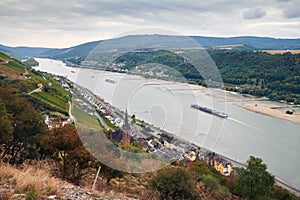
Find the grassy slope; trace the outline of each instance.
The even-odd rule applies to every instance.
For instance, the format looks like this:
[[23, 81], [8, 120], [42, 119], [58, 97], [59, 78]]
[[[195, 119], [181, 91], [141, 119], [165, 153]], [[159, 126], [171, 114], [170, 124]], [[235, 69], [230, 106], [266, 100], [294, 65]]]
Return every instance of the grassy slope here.
[[2, 71], [6, 72], [2, 75], [4, 75], [11, 76], [9, 75], [16, 76], [20, 76], [25, 72], [25, 68], [20, 61], [17, 60], [10, 57], [5, 54], [0, 52], [0, 57], [1, 61], [0, 64], [0, 68], [2, 68]]
[[76, 117], [77, 123], [78, 123], [84, 126], [95, 129], [96, 130], [103, 130], [103, 129], [100, 125], [98, 121], [96, 116], [91, 115], [87, 113], [83, 110], [80, 107], [78, 103], [79, 102], [73, 102], [73, 106], [72, 111], [75, 117]]
[[[33, 101], [37, 101], [41, 102], [48, 107], [46, 110], [50, 108], [50, 110], [66, 113], [66, 107], [67, 101], [72, 99], [69, 96], [69, 92], [61, 88], [59, 84], [56, 80], [49, 76], [33, 70], [31, 72], [31, 68], [26, 68], [28, 69], [28, 73], [24, 79], [20, 80], [4, 80], [5, 82], [0, 83], [0, 85], [7, 85], [11, 86], [15, 90], [22, 93]], [[22, 74], [26, 71], [25, 68], [27, 67], [20, 62], [0, 52], [0, 59], [9, 62], [6, 64], [0, 64], [0, 70], [4, 68], [6, 72], [12, 72], [7, 74], [11, 74], [15, 77], [15, 73]], [[42, 84], [43, 86], [42, 92], [38, 92], [30, 94], [27, 94], [38, 87], [37, 84]]]

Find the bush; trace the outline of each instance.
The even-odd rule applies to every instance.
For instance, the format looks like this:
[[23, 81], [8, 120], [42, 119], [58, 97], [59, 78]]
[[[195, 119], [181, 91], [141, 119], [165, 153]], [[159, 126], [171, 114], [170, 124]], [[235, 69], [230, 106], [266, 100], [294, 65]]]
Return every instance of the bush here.
[[32, 190], [26, 194], [25, 200], [36, 200], [40, 197], [38, 197], [38, 192], [37, 194], [36, 190], [32, 189], [34, 190]]
[[205, 185], [206, 187], [209, 191], [213, 191], [217, 190], [220, 186], [219, 180], [215, 177], [209, 174], [207, 175], [202, 175], [202, 181]]
[[196, 199], [195, 192], [196, 194], [195, 187], [193, 187], [197, 184], [195, 182], [191, 177], [184, 169], [178, 168], [168, 168], [166, 169], [160, 170], [156, 176], [151, 180], [150, 179], [149, 185], [150, 189], [158, 193], [159, 197], [162, 199]]
[[66, 125], [66, 126], [58, 128], [53, 129], [50, 134], [41, 136], [40, 140], [44, 147], [54, 158], [58, 167], [61, 177], [71, 181], [76, 184], [78, 184], [83, 176], [87, 173], [87, 169], [94, 165], [95, 161], [91, 154], [84, 148], [75, 128], [74, 125]]
[[225, 187], [226, 186], [221, 186], [217, 191], [217, 196], [222, 199], [224, 199], [229, 198], [231, 194], [229, 188]]

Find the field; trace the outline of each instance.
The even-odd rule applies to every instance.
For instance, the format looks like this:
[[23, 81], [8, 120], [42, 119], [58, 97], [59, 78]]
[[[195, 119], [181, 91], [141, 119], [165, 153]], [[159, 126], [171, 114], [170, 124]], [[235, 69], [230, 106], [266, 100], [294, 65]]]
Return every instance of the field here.
[[35, 92], [37, 93], [33, 93], [32, 95], [41, 101], [42, 101], [52, 106], [53, 107], [54, 107], [61, 111], [66, 111], [66, 104], [65, 100], [54, 96], [51, 94], [44, 92]]
[[99, 123], [96, 116], [92, 115], [91, 115], [87, 113], [79, 107], [78, 103], [75, 103], [73, 102], [72, 112], [75, 118], [77, 123], [81, 124], [90, 128], [92, 128], [96, 130], [102, 130], [102, 128]]
[[300, 52], [300, 50], [262, 50], [262, 52], [265, 52], [273, 55], [276, 54], [281, 54], [289, 52], [292, 54], [299, 54]]

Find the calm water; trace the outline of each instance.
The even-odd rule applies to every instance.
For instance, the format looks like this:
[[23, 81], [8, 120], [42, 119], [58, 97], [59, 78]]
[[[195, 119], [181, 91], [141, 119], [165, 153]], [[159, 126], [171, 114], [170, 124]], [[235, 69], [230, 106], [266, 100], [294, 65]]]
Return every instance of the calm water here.
[[[261, 157], [268, 166], [270, 172], [282, 179], [300, 188], [300, 175], [297, 171], [300, 166], [300, 125], [283, 120], [251, 112], [235, 105], [250, 101], [254, 103], [252, 99], [218, 90], [211, 90], [198, 88], [185, 84], [145, 79], [141, 77], [116, 73], [105, 72], [88, 69], [79, 69], [68, 67], [60, 61], [45, 59], [36, 59], [40, 63], [39, 70], [66, 76], [71, 80], [89, 89], [113, 105], [123, 110], [128, 109], [129, 114], [135, 114], [137, 117], [164, 129], [190, 141], [241, 162], [245, 162], [250, 155]], [[230, 117], [227, 119], [222, 119], [190, 108], [190, 105], [195, 103], [209, 107], [228, 113]], [[108, 78], [117, 82], [116, 85], [107, 81]], [[281, 104], [274, 102], [266, 101], [262, 103]]]

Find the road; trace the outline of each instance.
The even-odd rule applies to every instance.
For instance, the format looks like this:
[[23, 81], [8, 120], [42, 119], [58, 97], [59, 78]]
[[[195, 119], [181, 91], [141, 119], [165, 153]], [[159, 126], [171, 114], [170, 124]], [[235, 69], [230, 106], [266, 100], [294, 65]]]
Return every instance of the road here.
[[113, 132], [112, 128], [107, 125], [102, 118], [97, 112], [94, 112], [95, 115], [99, 120], [102, 126], [104, 126], [104, 128], [108, 130], [112, 130]]

